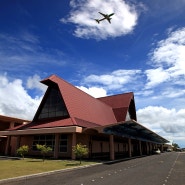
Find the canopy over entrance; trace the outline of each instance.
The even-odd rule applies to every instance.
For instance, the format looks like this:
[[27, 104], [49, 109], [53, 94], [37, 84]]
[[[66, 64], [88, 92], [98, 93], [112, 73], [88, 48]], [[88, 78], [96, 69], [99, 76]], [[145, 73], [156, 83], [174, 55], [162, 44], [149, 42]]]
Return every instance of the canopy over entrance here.
[[118, 124], [108, 125], [107, 126], [92, 128], [98, 131], [100, 133], [108, 134], [113, 135], [130, 138], [132, 139], [136, 139], [138, 140], [152, 142], [158, 144], [163, 144], [169, 142], [169, 141], [148, 129], [138, 123], [134, 120], [129, 120], [129, 121], [117, 123]]

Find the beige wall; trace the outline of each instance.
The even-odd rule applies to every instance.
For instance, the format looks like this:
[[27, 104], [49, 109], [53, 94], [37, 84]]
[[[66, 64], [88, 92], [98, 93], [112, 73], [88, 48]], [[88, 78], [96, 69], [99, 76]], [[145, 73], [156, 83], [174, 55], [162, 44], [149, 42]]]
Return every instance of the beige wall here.
[[[109, 136], [104, 135], [98, 136], [100, 135], [92, 135], [76, 133], [76, 144], [80, 143], [87, 146], [89, 149], [90, 154], [89, 155], [93, 154], [101, 156], [101, 154], [105, 154], [106, 152], [106, 156], [110, 151], [110, 149]], [[11, 148], [11, 155], [16, 155], [16, 150], [18, 146], [27, 145], [29, 146], [30, 150], [28, 155], [40, 155], [40, 152], [31, 150], [34, 136], [32, 135], [25, 135], [20, 137], [20, 145], [18, 145], [17, 141], [19, 140], [17, 136], [13, 136], [12, 135], [10, 144]], [[114, 141], [114, 152], [119, 154], [120, 155], [119, 153], [124, 153], [122, 154], [127, 155], [129, 150], [128, 143], [128, 139], [122, 138], [116, 138]], [[61, 153], [63, 152], [59, 152], [58, 157], [63, 158], [71, 158], [72, 156], [72, 141], [73, 137], [72, 133], [67, 133], [68, 135], [68, 145], [67, 152]], [[135, 149], [134, 148], [134, 142], [136, 145], [136, 141], [132, 140], [131, 143], [131, 152], [132, 154]], [[142, 144], [143, 152], [146, 144], [145, 142], [141, 142]], [[54, 152], [51, 152], [47, 155], [54, 157]], [[139, 143], [138, 140], [137, 143]]]

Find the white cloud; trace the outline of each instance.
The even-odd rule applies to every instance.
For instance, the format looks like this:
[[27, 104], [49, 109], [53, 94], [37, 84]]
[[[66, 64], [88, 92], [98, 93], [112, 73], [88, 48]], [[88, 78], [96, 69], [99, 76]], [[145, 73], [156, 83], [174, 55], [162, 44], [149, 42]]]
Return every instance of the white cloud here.
[[95, 84], [101, 86], [102, 86], [107, 90], [114, 90], [123, 88], [125, 84], [133, 84], [135, 79], [139, 78], [139, 74], [142, 72], [139, 70], [115, 70], [109, 74], [97, 75], [90, 75], [88, 76], [84, 79], [85, 83], [90, 84]]
[[159, 68], [146, 70], [145, 73], [147, 76], [148, 83], [146, 84], [145, 88], [147, 89], [158, 85], [168, 80], [169, 80], [170, 76], [170, 74], [162, 68], [161, 67]]
[[[138, 18], [140, 9], [144, 9], [144, 6], [140, 4], [138, 5], [133, 4], [129, 4], [126, 2], [122, 0], [101, 0], [103, 1], [95, 0], [88, 0], [84, 1], [84, 0], [80, 1], [76, 0], [71, 0], [70, 4], [72, 9], [68, 17], [67, 18], [63, 18], [62, 17], [61, 22], [65, 23], [70, 22], [74, 23], [76, 26], [74, 33], [75, 36], [83, 38], [105, 39], [109, 37], [116, 37], [120, 36], [125, 35], [132, 32], [137, 23]], [[99, 11], [106, 14], [114, 13], [116, 14], [112, 16], [111, 24], [110, 24], [105, 20], [99, 24], [93, 19], [100, 19], [103, 17], [99, 14], [98, 13]]]
[[34, 76], [28, 78], [27, 83], [27, 88], [30, 89], [36, 89], [34, 88], [41, 90], [43, 92], [47, 91], [46, 90], [46, 86], [41, 83], [40, 84], [41, 79], [40, 76], [39, 76], [35, 74]]
[[185, 147], [185, 143], [183, 143], [185, 139], [185, 109], [175, 110], [177, 109], [168, 109], [161, 106], [149, 106], [138, 110], [137, 113], [138, 122], [155, 132], [164, 137], [168, 139], [171, 138], [176, 142], [180, 144]]
[[161, 83], [163, 83], [168, 81], [171, 85], [175, 84], [179, 84], [180, 85], [184, 84], [185, 76], [185, 27], [182, 28], [175, 31], [171, 32], [168, 33], [168, 38], [160, 41], [159, 43], [158, 41], [157, 47], [150, 53], [151, 59], [151, 63], [154, 67], [154, 69], [152, 69], [146, 70], [145, 75], [146, 73], [148, 82], [146, 85], [146, 88], [152, 88]]
[[87, 88], [83, 86], [77, 86], [77, 88], [78, 88], [92, 96], [96, 98], [103, 97], [107, 95], [106, 90], [102, 88], [94, 87]]
[[169, 87], [170, 88], [165, 89], [167, 90], [165, 91], [161, 94], [162, 97], [171, 98], [184, 97], [185, 95], [185, 89], [177, 89], [179, 88], [174, 89]]
[[9, 116], [26, 119], [31, 121], [40, 103], [42, 97], [37, 97], [33, 98], [31, 97], [23, 86], [23, 84], [22, 80], [18, 79], [13, 79], [15, 80], [10, 81], [6, 75], [0, 75], [0, 114], [3, 115]]

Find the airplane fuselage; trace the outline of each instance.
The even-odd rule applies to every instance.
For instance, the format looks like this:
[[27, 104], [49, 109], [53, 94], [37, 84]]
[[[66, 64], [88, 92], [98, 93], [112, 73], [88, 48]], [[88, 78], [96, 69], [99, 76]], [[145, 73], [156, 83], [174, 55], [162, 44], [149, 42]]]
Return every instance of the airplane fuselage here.
[[96, 19], [95, 18], [96, 22], [100, 23], [98, 22], [102, 21], [106, 19], [110, 24], [112, 22], [110, 20], [112, 19], [110, 18], [113, 14], [114, 16], [114, 13], [107, 15], [109, 14], [104, 14], [100, 12], [99, 13], [103, 16], [105, 17], [101, 19]]

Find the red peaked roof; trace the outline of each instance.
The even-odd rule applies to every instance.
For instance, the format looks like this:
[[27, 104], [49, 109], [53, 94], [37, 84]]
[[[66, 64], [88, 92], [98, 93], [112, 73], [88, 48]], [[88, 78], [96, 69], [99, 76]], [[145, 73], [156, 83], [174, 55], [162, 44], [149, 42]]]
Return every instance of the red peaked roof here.
[[[125, 121], [128, 110], [132, 100], [133, 100], [133, 93], [129, 93], [111, 96], [96, 99], [88, 94], [77, 88], [64, 80], [60, 78], [55, 75], [53, 75], [41, 81], [44, 84], [48, 86], [52, 86], [53, 84], [57, 84], [62, 97], [65, 103], [67, 110], [69, 114], [69, 118], [57, 120], [43, 120], [43, 121], [35, 119], [41, 108], [41, 104], [39, 107], [35, 116], [35, 117], [31, 123], [14, 129], [26, 129], [30, 128], [34, 129], [41, 128], [46, 128], [72, 126], [79, 126], [88, 128], [100, 126], [105, 126], [110, 124], [114, 124], [120, 121]], [[133, 103], [133, 107], [135, 108], [135, 104]]]
[[108, 105], [109, 105], [113, 108], [129, 107], [130, 103], [133, 98], [133, 96], [134, 96], [132, 92], [129, 93], [121, 94], [110, 96], [98, 98], [100, 100], [104, 102]]
[[114, 123], [118, 122], [117, 121], [113, 112], [112, 107], [93, 97], [72, 85], [64, 80], [60, 78], [55, 75], [53, 75], [41, 81], [43, 83], [49, 86], [52, 83], [56, 83], [58, 86], [66, 106], [68, 111], [71, 118], [76, 118], [100, 125], [102, 126]]
[[136, 114], [134, 98], [134, 96], [133, 92], [131, 92], [129, 93], [121, 94], [110, 96], [99, 98], [98, 99], [105, 103], [113, 108], [113, 111], [115, 115], [118, 122], [123, 121], [125, 121], [128, 110], [131, 118], [137, 121]]

